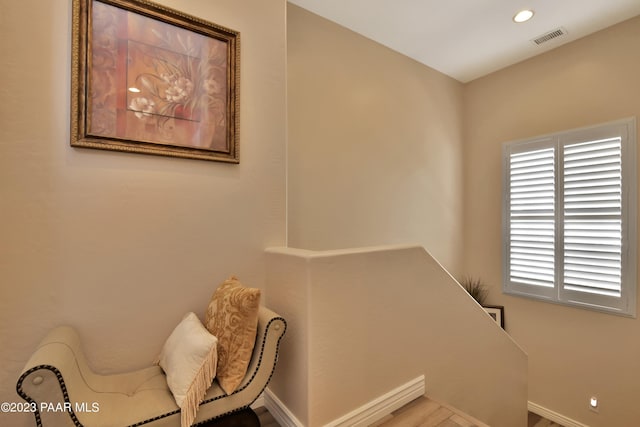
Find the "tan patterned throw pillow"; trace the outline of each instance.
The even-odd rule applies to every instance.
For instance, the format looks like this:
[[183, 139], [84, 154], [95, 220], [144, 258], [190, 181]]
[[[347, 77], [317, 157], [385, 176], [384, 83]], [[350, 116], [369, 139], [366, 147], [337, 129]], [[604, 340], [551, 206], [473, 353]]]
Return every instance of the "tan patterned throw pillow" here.
[[233, 393], [237, 388], [245, 376], [255, 343], [260, 299], [261, 294], [259, 289], [244, 287], [234, 275], [221, 284], [215, 291], [209, 304], [205, 318], [205, 326], [218, 340], [217, 380], [223, 390], [228, 394]]

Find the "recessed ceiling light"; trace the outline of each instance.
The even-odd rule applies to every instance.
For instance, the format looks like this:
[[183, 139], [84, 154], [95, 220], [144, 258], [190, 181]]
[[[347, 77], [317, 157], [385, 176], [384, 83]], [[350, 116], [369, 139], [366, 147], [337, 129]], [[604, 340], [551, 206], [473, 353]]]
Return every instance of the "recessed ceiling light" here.
[[534, 10], [523, 10], [519, 12], [513, 17], [513, 21], [517, 23], [520, 23], [525, 22], [532, 18], [534, 14]]

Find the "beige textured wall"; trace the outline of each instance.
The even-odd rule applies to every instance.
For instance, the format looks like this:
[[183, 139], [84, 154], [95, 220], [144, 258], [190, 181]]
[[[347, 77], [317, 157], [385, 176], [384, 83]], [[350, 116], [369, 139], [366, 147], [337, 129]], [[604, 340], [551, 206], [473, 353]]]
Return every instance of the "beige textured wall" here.
[[317, 250], [399, 243], [417, 243], [426, 247], [451, 271], [456, 272], [460, 259], [462, 235], [462, 86], [459, 82], [296, 6], [288, 5], [288, 125], [289, 139], [288, 214], [289, 246]]
[[[640, 382], [636, 379], [640, 368], [640, 321], [636, 320], [501, 295], [501, 144], [507, 141], [640, 115], [640, 57], [637, 52], [640, 41], [640, 17], [625, 22], [468, 84], [465, 88], [465, 271], [483, 278], [492, 285], [491, 302], [506, 305], [507, 330], [529, 353], [529, 400], [592, 427], [628, 426], [640, 424]], [[593, 395], [599, 396], [601, 408], [598, 415], [588, 410], [588, 398]]]
[[[249, 284], [264, 288], [264, 247], [285, 244], [286, 58], [285, 0], [162, 0], [158, 2], [241, 31], [241, 163], [237, 165], [73, 148], [69, 147], [70, 30], [71, 1], [0, 0], [0, 235], [0, 401], [18, 401], [14, 384], [25, 361], [42, 336], [54, 325], [65, 323], [77, 326], [93, 367], [106, 373], [150, 364], [181, 315], [190, 309], [201, 315], [216, 285], [232, 272]], [[0, 426], [33, 426], [33, 417], [0, 414]]]
[[283, 359], [279, 365], [280, 375], [271, 382], [270, 388], [306, 427], [317, 427], [329, 424], [415, 378], [424, 375], [427, 395], [448, 403], [494, 427], [518, 427], [527, 425], [527, 356], [422, 247], [400, 246], [383, 246], [353, 250], [310, 251], [287, 248], [268, 249], [267, 277], [269, 306], [297, 322], [290, 325], [296, 339], [284, 338], [282, 346]]
[[[269, 390], [274, 393], [301, 425], [309, 427], [309, 400], [311, 395], [309, 362], [310, 356], [310, 333], [309, 314], [311, 306], [308, 282], [308, 260], [303, 257], [292, 257], [287, 252], [281, 253], [273, 248], [267, 248], [266, 274], [269, 291], [266, 300], [267, 306], [275, 311], [287, 320], [287, 331], [282, 340], [278, 360], [277, 374], [269, 383]], [[298, 249], [289, 249], [298, 252], [312, 252]]]

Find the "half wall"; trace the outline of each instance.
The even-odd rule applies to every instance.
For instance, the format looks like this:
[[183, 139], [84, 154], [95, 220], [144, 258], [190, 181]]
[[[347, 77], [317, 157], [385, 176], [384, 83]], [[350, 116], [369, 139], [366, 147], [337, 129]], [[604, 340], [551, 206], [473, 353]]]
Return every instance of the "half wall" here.
[[440, 264], [420, 246], [395, 246], [320, 252], [288, 248], [267, 249], [267, 305], [288, 319], [289, 331], [283, 341], [278, 370], [269, 388], [295, 417], [308, 427], [325, 425], [420, 375], [425, 375], [427, 395], [445, 402], [492, 426], [505, 427], [525, 426], [527, 421], [527, 355], [484, 311]]

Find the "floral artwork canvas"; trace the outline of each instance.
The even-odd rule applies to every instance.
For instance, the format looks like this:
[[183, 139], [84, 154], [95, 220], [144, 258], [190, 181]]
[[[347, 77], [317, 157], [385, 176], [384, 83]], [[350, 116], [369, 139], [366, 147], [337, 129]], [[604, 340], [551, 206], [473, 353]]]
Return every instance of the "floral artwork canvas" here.
[[[79, 119], [77, 145], [91, 147], [237, 162], [237, 136], [236, 63], [237, 33], [216, 26], [210, 31], [196, 31], [207, 27], [202, 21], [192, 26], [175, 25], [189, 19], [186, 15], [145, 1], [124, 0], [124, 4], [130, 4], [131, 8], [122, 7], [123, 0], [74, 0], [91, 7], [78, 7], [78, 11], [86, 10], [87, 37], [80, 36], [80, 49], [85, 42], [87, 53], [87, 65], [79, 64], [79, 78], [86, 76], [85, 92], [86, 99], [80, 100], [78, 108], [85, 106], [85, 120]], [[150, 16], [141, 10], [155, 12]], [[165, 13], [170, 19], [162, 19]]]

